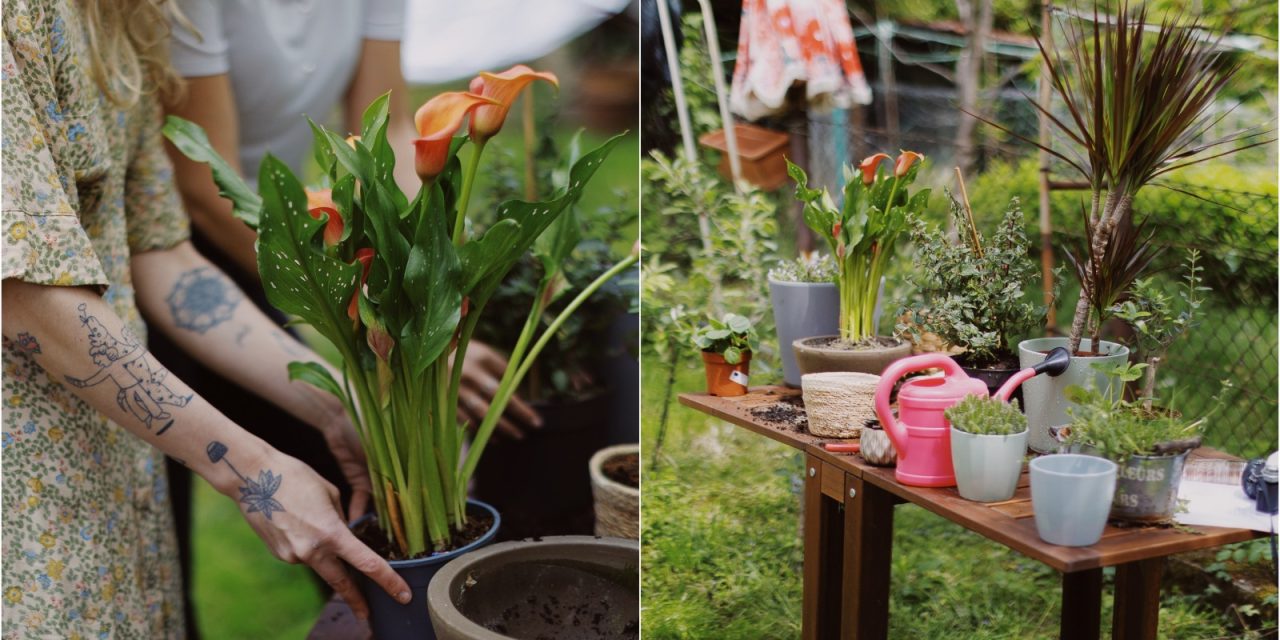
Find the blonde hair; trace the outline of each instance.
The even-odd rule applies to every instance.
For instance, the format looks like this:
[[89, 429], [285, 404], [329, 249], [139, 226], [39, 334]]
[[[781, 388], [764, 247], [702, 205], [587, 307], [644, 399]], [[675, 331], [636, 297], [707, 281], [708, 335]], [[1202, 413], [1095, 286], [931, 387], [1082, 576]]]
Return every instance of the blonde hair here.
[[78, 0], [85, 27], [92, 78], [98, 87], [111, 101], [120, 106], [130, 106], [143, 96], [154, 92], [164, 101], [178, 99], [184, 87], [183, 79], [171, 65], [169, 56], [170, 18], [187, 28], [193, 28], [171, 0]]

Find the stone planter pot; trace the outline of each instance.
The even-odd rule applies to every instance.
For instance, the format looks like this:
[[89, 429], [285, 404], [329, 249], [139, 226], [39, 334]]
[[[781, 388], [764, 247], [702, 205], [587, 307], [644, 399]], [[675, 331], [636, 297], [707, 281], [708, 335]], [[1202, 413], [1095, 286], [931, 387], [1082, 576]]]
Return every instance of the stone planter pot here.
[[796, 340], [808, 337], [834, 334], [838, 332], [839, 298], [835, 283], [813, 283], [776, 281], [771, 279], [769, 283], [770, 296], [777, 334], [785, 384], [792, 387], [800, 387], [801, 372], [797, 364], [795, 353], [791, 346]]
[[[445, 637], [436, 633], [424, 604], [428, 596], [429, 586], [434, 576], [448, 563], [457, 558], [488, 545], [496, 535], [501, 523], [499, 513], [489, 505], [473, 500], [468, 500], [468, 512], [473, 514], [481, 512], [490, 514], [494, 520], [490, 530], [474, 542], [455, 550], [413, 560], [393, 560], [388, 563], [408, 584], [412, 593], [410, 604], [403, 605], [397, 602], [379, 586], [362, 573], [354, 572], [358, 585], [370, 609], [369, 624], [375, 638], [379, 640], [432, 640]], [[372, 516], [366, 516], [352, 524], [353, 528]]]
[[432, 580], [425, 603], [440, 640], [507, 640], [514, 638], [635, 639], [639, 637], [639, 546], [638, 541], [584, 536], [566, 536], [496, 544], [454, 560], [443, 567]]
[[[1049, 430], [1064, 425], [1070, 422], [1065, 410], [1072, 405], [1065, 397], [1065, 389], [1072, 385], [1087, 387], [1091, 383], [1101, 390], [1106, 389], [1111, 380], [1108, 376], [1095, 370], [1092, 365], [1101, 363], [1110, 366], [1124, 362], [1129, 356], [1128, 348], [1113, 342], [1102, 341], [1100, 351], [1105, 355], [1095, 356], [1079, 356], [1072, 354], [1069, 368], [1059, 376], [1037, 376], [1024, 383], [1021, 387], [1025, 400], [1024, 410], [1028, 418], [1030, 447], [1041, 454], [1057, 451], [1058, 443]], [[1057, 347], [1067, 347], [1069, 338], [1038, 338], [1023, 341], [1018, 346], [1020, 365], [1024, 368], [1031, 367], [1043, 361], [1048, 351]], [[1082, 339], [1080, 349], [1088, 352], [1092, 348], [1090, 339]]]
[[1116, 484], [1117, 464], [1103, 458], [1078, 454], [1056, 454], [1034, 458], [1029, 464], [1032, 504], [1038, 536], [1048, 543], [1066, 546], [1088, 546], [1098, 542], [1105, 527]]
[[605, 462], [619, 456], [639, 453], [639, 444], [623, 444], [609, 447], [596, 452], [590, 460], [589, 466], [595, 510], [595, 526], [594, 533], [599, 536], [639, 539], [639, 507], [640, 495], [639, 488], [617, 482], [602, 472]]
[[962, 498], [979, 502], [997, 502], [1010, 499], [1015, 492], [1026, 452], [1027, 431], [1009, 435], [991, 435], [975, 434], [959, 430], [952, 426], [950, 430], [951, 438], [951, 454], [958, 490]]
[[863, 426], [867, 421], [875, 419], [874, 395], [880, 379], [878, 375], [849, 372], [822, 372], [802, 375], [802, 391], [809, 432], [815, 436], [837, 438], [857, 438], [861, 435]]
[[839, 340], [837, 335], [827, 335], [796, 340], [792, 344], [798, 366], [802, 375], [823, 372], [853, 372], [880, 375], [888, 365], [911, 354], [911, 345], [908, 341], [896, 338], [889, 338], [897, 342], [893, 346], [851, 350], [833, 348], [826, 345], [835, 340]]

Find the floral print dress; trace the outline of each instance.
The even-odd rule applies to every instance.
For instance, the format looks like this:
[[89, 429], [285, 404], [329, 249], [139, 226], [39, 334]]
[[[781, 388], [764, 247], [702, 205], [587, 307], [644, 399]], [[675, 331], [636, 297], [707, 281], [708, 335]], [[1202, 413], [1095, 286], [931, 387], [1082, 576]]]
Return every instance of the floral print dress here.
[[[37, 342], [3, 340], [3, 539], [2, 556], [3, 639], [178, 638], [183, 635], [183, 600], [162, 454], [95, 411], [42, 369], [32, 357]], [[153, 96], [129, 108], [120, 108], [105, 98], [90, 79], [83, 28], [74, 3], [45, 0], [6, 0], [3, 9], [3, 123], [2, 248], [3, 278], [56, 286], [93, 286], [139, 337], [146, 336], [131, 287], [130, 254], [177, 245], [188, 237], [187, 223], [172, 185], [172, 175], [159, 132], [160, 110]]]

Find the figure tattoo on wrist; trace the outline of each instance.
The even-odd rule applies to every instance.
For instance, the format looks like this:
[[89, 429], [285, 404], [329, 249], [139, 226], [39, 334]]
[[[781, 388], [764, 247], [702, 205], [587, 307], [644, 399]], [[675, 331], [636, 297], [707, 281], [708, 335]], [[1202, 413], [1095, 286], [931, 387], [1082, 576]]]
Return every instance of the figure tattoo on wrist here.
[[209, 267], [197, 267], [181, 274], [166, 300], [176, 326], [202, 334], [231, 318], [243, 295], [230, 279], [216, 269]]
[[169, 372], [149, 354], [139, 339], [126, 327], [122, 327], [119, 339], [112, 335], [96, 316], [89, 315], [86, 304], [82, 303], [77, 307], [82, 325], [86, 329], [90, 342], [88, 354], [99, 368], [96, 372], [84, 378], [65, 376], [68, 383], [78, 388], [88, 388], [110, 380], [118, 389], [116, 400], [121, 409], [141, 421], [148, 430], [156, 430], [156, 436], [163, 435], [174, 423], [172, 414], [165, 409], [165, 405], [180, 408], [187, 406], [194, 394], [180, 396], [168, 387], [165, 382]]
[[224, 462], [243, 483], [239, 488], [240, 494], [239, 502], [246, 505], [246, 513], [261, 512], [268, 520], [272, 520], [272, 514], [277, 511], [285, 511], [284, 507], [273, 498], [279, 488], [283, 479], [283, 474], [276, 475], [269, 469], [260, 470], [256, 481], [240, 473], [226, 456], [230, 447], [218, 441], [212, 441], [207, 447], [206, 452], [211, 463]]

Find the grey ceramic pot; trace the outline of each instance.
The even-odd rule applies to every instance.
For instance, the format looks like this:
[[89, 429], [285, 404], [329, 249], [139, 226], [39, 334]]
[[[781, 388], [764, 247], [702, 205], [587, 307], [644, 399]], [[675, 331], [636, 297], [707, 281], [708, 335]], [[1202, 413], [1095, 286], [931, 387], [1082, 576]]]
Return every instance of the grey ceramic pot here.
[[1006, 435], [989, 435], [968, 433], [952, 426], [950, 430], [951, 438], [951, 453], [958, 491], [963, 498], [979, 502], [997, 502], [1010, 499], [1015, 492], [1026, 452], [1027, 431]]
[[432, 579], [428, 593], [430, 616], [440, 640], [505, 640], [511, 638], [604, 638], [624, 640], [639, 637], [639, 545], [637, 540], [583, 536], [564, 536], [514, 542], [498, 543], [450, 562]]
[[[452, 560], [489, 544], [497, 534], [501, 521], [500, 515], [493, 507], [475, 500], [468, 500], [468, 513], [482, 512], [490, 514], [494, 520], [490, 530], [477, 540], [459, 549], [419, 559], [389, 562], [392, 568], [409, 584], [413, 597], [409, 604], [403, 605], [397, 602], [379, 586], [362, 573], [355, 572], [359, 587], [370, 608], [370, 624], [374, 637], [380, 640], [434, 640], [439, 637], [435, 632], [425, 605], [428, 594], [428, 587], [436, 573]], [[353, 526], [360, 524], [363, 519], [356, 521]]]
[[1034, 458], [1029, 462], [1030, 490], [1034, 517], [1039, 537], [1048, 543], [1065, 546], [1088, 546], [1098, 542], [1105, 528], [1109, 510], [1115, 492], [1117, 465], [1103, 458], [1078, 454], [1056, 454]]
[[838, 333], [839, 299], [835, 283], [813, 283], [777, 281], [769, 279], [769, 288], [785, 383], [792, 387], [800, 387], [800, 373], [791, 344], [797, 339]]
[[[1073, 385], [1087, 387], [1091, 384], [1102, 391], [1110, 384], [1110, 378], [1091, 366], [1100, 363], [1111, 367], [1127, 360], [1129, 353], [1128, 348], [1116, 343], [1102, 341], [1100, 351], [1105, 355], [1085, 357], [1072, 354], [1069, 368], [1062, 374], [1055, 377], [1044, 375], [1033, 377], [1022, 385], [1025, 402], [1025, 411], [1029, 425], [1029, 447], [1040, 453], [1056, 452], [1060, 443], [1050, 434], [1050, 428], [1062, 426], [1070, 421], [1066, 411], [1072, 404], [1065, 397], [1066, 388]], [[1032, 367], [1045, 359], [1047, 352], [1056, 347], [1066, 347], [1070, 341], [1066, 338], [1039, 338], [1022, 341], [1018, 347], [1021, 368]], [[1081, 351], [1092, 350], [1091, 340], [1083, 339], [1080, 344]]]

